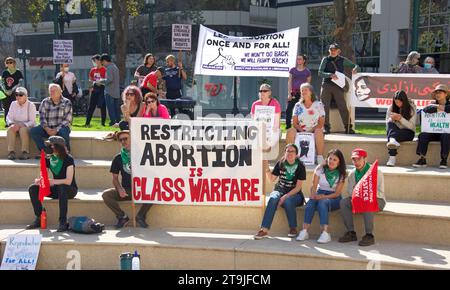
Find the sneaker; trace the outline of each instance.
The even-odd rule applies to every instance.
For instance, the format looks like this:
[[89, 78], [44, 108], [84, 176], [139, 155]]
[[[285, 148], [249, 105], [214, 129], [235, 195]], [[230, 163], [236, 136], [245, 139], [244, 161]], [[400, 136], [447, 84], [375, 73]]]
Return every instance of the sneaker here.
[[264, 238], [268, 237], [268, 232], [265, 231], [261, 229], [262, 230], [260, 230], [254, 235], [254, 239], [256, 240], [260, 240]]
[[358, 244], [360, 246], [369, 246], [374, 244], [375, 242], [374, 236], [371, 234], [366, 234]]
[[400, 147], [400, 143], [395, 140], [397, 139], [393, 138], [389, 138], [389, 141], [386, 146], [389, 148], [387, 149], [398, 149], [396, 148]]
[[323, 155], [317, 155], [317, 164], [320, 165], [324, 163], [324, 159]]
[[324, 230], [317, 241], [318, 243], [323, 244], [329, 243], [331, 241], [331, 237], [330, 234], [325, 231]]
[[427, 166], [426, 160], [425, 157], [420, 157], [418, 161], [412, 165], [413, 167], [418, 168], [423, 168]]
[[18, 158], [21, 160], [26, 160], [30, 159], [30, 154], [28, 152], [24, 151], [22, 152], [22, 156]]
[[304, 241], [309, 239], [309, 235], [306, 229], [304, 229], [301, 231], [300, 232], [296, 239], [298, 241]]
[[298, 232], [296, 228], [291, 228], [289, 234], [288, 232], [288, 237], [296, 237], [298, 234]]
[[116, 229], [119, 229], [124, 227], [129, 223], [130, 219], [125, 214], [125, 216], [119, 219], [118, 218], [118, 222], [115, 226]]
[[390, 167], [394, 167], [396, 162], [396, 156], [389, 156], [389, 158], [386, 165]]
[[16, 158], [15, 153], [16, 152], [13, 151], [9, 152], [9, 153], [7, 157], [9, 160], [15, 160]]
[[352, 231], [348, 231], [350, 232], [346, 232], [343, 237], [339, 238], [338, 242], [339, 241], [341, 243], [345, 243], [350, 242], [357, 241], [357, 239], [356, 232]]
[[40, 218], [36, 218], [31, 224], [26, 226], [26, 230], [36, 229], [41, 227]]
[[114, 128], [119, 128], [119, 123], [116, 123], [111, 126]]
[[57, 232], [64, 232], [68, 231], [69, 228], [69, 224], [66, 222], [61, 222], [59, 225], [58, 230], [57, 228]]
[[441, 169], [446, 169], [447, 167], [447, 160], [445, 159], [441, 159], [441, 161], [439, 167]]
[[148, 228], [148, 224], [146, 223], [145, 218], [139, 217], [138, 216], [134, 219], [136, 219], [136, 222], [139, 227], [144, 228]]

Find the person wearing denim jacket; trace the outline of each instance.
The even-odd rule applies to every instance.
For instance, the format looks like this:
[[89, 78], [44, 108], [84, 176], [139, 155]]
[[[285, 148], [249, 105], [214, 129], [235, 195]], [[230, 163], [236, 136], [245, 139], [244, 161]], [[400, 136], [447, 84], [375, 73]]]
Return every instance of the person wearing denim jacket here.
[[288, 237], [293, 237], [297, 236], [297, 222], [296, 207], [304, 205], [304, 197], [301, 190], [303, 182], [306, 178], [306, 170], [302, 161], [297, 157], [299, 152], [298, 147], [294, 144], [288, 144], [285, 148], [285, 155], [275, 166], [271, 173], [267, 160], [264, 165], [267, 177], [272, 182], [278, 178], [279, 179], [272, 192], [264, 214], [260, 230], [254, 235], [254, 239], [257, 240], [267, 237], [270, 228], [277, 209], [282, 206], [285, 210], [290, 230]]
[[319, 164], [315, 170], [314, 175], [313, 184], [311, 188], [311, 196], [305, 207], [303, 230], [301, 231], [296, 239], [298, 241], [303, 241], [309, 239], [308, 229], [310, 228], [315, 211], [318, 211], [320, 220], [320, 224], [323, 230], [322, 233], [317, 241], [319, 243], [327, 243], [331, 241], [331, 237], [328, 232], [329, 216], [329, 212], [340, 209], [341, 193], [344, 187], [346, 175], [346, 167], [344, 157], [341, 151], [337, 149], [333, 149], [328, 152], [326, 160], [324, 164]]

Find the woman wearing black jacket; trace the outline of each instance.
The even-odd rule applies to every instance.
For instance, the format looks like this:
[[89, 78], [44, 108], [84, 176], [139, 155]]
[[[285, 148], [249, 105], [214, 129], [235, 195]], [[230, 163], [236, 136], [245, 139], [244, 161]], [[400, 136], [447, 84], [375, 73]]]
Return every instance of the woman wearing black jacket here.
[[[420, 156], [419, 160], [412, 166], [418, 168], [419, 168], [428, 166], [427, 165], [425, 157], [427, 152], [429, 141], [440, 141], [441, 145], [441, 161], [439, 167], [441, 169], [447, 169], [447, 159], [449, 154], [450, 138], [450, 134], [444, 133], [430, 133], [422, 132], [419, 136], [418, 144], [416, 154]], [[448, 86], [441, 84], [435, 87], [432, 93], [432, 97], [436, 100], [435, 104], [431, 104], [422, 110], [426, 113], [430, 113], [443, 112], [450, 113], [450, 95]]]

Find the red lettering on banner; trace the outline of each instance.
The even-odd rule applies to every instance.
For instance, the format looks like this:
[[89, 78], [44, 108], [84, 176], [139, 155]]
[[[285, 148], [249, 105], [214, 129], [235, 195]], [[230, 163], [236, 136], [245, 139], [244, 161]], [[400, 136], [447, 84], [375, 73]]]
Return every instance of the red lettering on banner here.
[[261, 197], [257, 195], [258, 191], [257, 187], [260, 181], [257, 179], [231, 179], [227, 178], [223, 179], [199, 179], [196, 181], [191, 178], [189, 182], [191, 197], [191, 201], [196, 203], [207, 202], [222, 202], [224, 203], [229, 202], [252, 201], [259, 201]]
[[203, 184], [202, 187], [200, 200], [203, 202], [206, 199], [207, 202], [212, 202], [209, 187], [208, 180], [202, 179], [200, 179]]
[[176, 178], [174, 186], [176, 191], [175, 194], [175, 200], [176, 202], [180, 202], [184, 201], [185, 197], [185, 193], [183, 189], [181, 189], [185, 186], [184, 181], [182, 178]]
[[172, 201], [173, 197], [173, 192], [171, 188], [173, 187], [173, 181], [169, 178], [164, 178], [162, 181], [162, 188], [163, 190], [161, 195], [163, 200], [167, 202], [168, 202]]
[[240, 195], [239, 188], [238, 184], [237, 179], [232, 179], [231, 182], [230, 200], [230, 201], [234, 201], [234, 196], [236, 196], [238, 201], [241, 201], [241, 197]]
[[200, 191], [202, 183], [201, 184], [201, 179], [196, 183], [193, 182], [195, 181], [191, 178], [190, 177], [189, 181], [191, 197], [191, 201], [194, 202], [199, 202], [200, 200]]
[[[158, 178], [154, 178], [153, 187], [151, 195], [150, 200], [156, 200], [161, 201], [161, 190], [160, 179]], [[156, 199], [155, 197], [156, 194]]]
[[147, 178], [143, 177], [145, 178], [134, 177], [136, 178], [133, 178], [133, 194], [134, 200], [140, 201], [141, 200], [150, 200], [150, 196], [146, 193], [146, 188]]
[[229, 189], [229, 184], [231, 181], [232, 180], [228, 178], [226, 179], [222, 179], [221, 191], [222, 193], [221, 200], [227, 201], [226, 200], [226, 193]]
[[221, 183], [220, 179], [211, 179], [211, 195], [214, 201], [219, 201], [221, 200], [220, 191]]
[[379, 106], [379, 105], [384, 106], [388, 106], [392, 105], [392, 99], [387, 99], [379, 98], [374, 99], [376, 100], [376, 105]]
[[259, 184], [260, 180], [255, 178], [256, 179], [251, 179], [251, 189], [248, 200], [251, 201], [259, 201], [261, 197], [256, 195], [258, 191], [257, 187]]

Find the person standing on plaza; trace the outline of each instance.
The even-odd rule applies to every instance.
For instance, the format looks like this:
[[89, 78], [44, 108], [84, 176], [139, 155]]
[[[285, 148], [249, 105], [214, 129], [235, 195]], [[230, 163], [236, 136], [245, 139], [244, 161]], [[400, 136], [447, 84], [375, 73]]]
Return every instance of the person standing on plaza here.
[[119, 126], [120, 118], [120, 79], [119, 70], [117, 66], [112, 62], [111, 56], [107, 54], [103, 54], [101, 57], [101, 61], [106, 70], [105, 89], [105, 99], [106, 105], [110, 119], [110, 126], [117, 127]]
[[77, 79], [74, 73], [70, 71], [70, 65], [68, 64], [61, 64], [60, 67], [60, 71], [56, 76], [54, 82], [60, 86], [62, 90], [62, 96], [68, 99], [72, 102], [72, 105], [76, 105], [75, 104], [76, 97], [79, 91], [76, 81]]
[[300, 91], [300, 86], [304, 83], [311, 83], [311, 72], [306, 66], [307, 58], [305, 54], [301, 54], [297, 56], [296, 67], [291, 68], [289, 72], [288, 87], [288, 103], [286, 111], [286, 129], [291, 128], [292, 124], [292, 117], [293, 111], [295, 104], [299, 101], [301, 92]]
[[334, 99], [337, 105], [345, 130], [345, 134], [353, 134], [355, 133], [351, 125], [351, 121], [349, 116], [349, 112], [345, 98], [345, 90], [332, 81], [338, 79], [336, 72], [344, 73], [344, 68], [348, 67], [352, 68], [352, 73], [356, 75], [359, 67], [347, 58], [340, 56], [341, 51], [339, 46], [336, 42], [329, 46], [329, 55], [323, 58], [319, 67], [318, 73], [319, 77], [323, 78], [321, 93], [321, 100], [324, 105], [325, 111], [325, 134], [329, 134], [331, 132], [330, 121], [330, 108], [332, 99]]
[[86, 119], [85, 127], [90, 127], [90, 123], [94, 112], [97, 106], [101, 111], [101, 122], [102, 126], [105, 126], [106, 118], [106, 105], [104, 97], [104, 93], [105, 87], [103, 81], [106, 77], [106, 69], [102, 66], [101, 59], [100, 55], [97, 54], [92, 57], [93, 67], [90, 71], [89, 76], [89, 81], [91, 85], [90, 90], [90, 102], [87, 114]]
[[134, 74], [134, 76], [137, 81], [137, 85], [140, 87], [142, 84], [142, 82], [147, 75], [157, 69], [154, 55], [150, 53], [149, 53], [145, 55], [143, 64], [139, 66], [136, 70]]
[[15, 101], [15, 91], [14, 93], [16, 87], [20, 86], [23, 79], [23, 75], [21, 71], [16, 68], [16, 63], [15, 59], [11, 57], [7, 57], [5, 60], [5, 65], [6, 69], [3, 71], [1, 80], [3, 83], [3, 87], [5, 88], [5, 92], [6, 98], [3, 99], [2, 102], [4, 113], [5, 126], [7, 126], [6, 121], [7, 116], [12, 102]]

